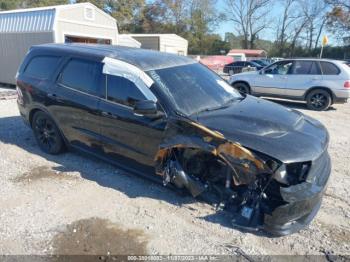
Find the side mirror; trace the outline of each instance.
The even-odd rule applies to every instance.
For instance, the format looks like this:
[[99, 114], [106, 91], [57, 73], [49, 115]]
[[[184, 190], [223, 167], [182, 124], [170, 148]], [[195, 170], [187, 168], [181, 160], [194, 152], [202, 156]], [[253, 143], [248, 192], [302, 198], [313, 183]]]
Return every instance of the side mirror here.
[[133, 110], [135, 114], [138, 114], [148, 116], [156, 116], [157, 114], [157, 107], [156, 102], [155, 102], [151, 100], [143, 100], [135, 102], [134, 108]]

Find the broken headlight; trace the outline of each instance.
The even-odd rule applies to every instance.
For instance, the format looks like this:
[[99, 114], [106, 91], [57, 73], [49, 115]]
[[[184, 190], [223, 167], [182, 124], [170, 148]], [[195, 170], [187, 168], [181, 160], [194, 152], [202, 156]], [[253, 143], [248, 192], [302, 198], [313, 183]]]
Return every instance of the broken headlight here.
[[282, 184], [287, 185], [289, 186], [298, 184], [306, 181], [307, 175], [309, 171], [311, 164], [310, 162], [304, 162], [300, 163], [283, 164], [275, 171], [274, 176], [275, 180]]

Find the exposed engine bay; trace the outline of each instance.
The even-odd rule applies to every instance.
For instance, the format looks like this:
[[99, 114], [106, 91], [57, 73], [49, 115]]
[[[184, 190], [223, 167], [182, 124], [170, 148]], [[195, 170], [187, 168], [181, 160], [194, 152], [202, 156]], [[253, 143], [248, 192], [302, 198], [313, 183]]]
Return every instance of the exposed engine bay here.
[[272, 178], [271, 174], [259, 174], [257, 178], [248, 184], [237, 185], [235, 182], [242, 175], [243, 170], [238, 167], [232, 168], [218, 157], [198, 149], [174, 149], [165, 164], [165, 170], [163, 174], [163, 184], [173, 183], [178, 188], [188, 190], [194, 198], [199, 196], [204, 200], [214, 205], [219, 210], [226, 210], [234, 215], [233, 224], [238, 227], [251, 230], [257, 230], [263, 223], [263, 214], [272, 212], [275, 205], [282, 205], [284, 200], [277, 194], [273, 194], [274, 190], [271, 190], [276, 183]]

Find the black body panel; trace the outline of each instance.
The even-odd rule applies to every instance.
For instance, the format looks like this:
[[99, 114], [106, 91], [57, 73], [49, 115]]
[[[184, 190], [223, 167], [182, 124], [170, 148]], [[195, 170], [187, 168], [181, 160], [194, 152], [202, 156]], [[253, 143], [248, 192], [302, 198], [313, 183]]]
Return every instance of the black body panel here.
[[219, 131], [232, 141], [236, 141], [249, 148], [273, 157], [285, 163], [306, 161], [310, 161], [319, 157], [326, 148], [328, 141], [328, 133], [321, 123], [304, 115], [297, 111], [289, 109], [271, 102], [253, 97], [248, 95], [245, 99], [234, 102], [229, 108], [227, 108], [208, 112], [204, 112], [194, 117], [197, 121], [210, 128]]

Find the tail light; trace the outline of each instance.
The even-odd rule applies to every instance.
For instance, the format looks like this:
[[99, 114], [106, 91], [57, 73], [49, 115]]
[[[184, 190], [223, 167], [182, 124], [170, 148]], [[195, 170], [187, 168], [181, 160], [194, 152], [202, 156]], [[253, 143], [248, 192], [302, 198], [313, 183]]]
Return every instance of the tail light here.
[[350, 88], [350, 80], [346, 80], [348, 81], [345, 81], [344, 86], [344, 88]]
[[23, 94], [20, 88], [18, 87], [16, 87], [17, 95], [17, 100], [20, 105], [23, 105], [24, 103]]

